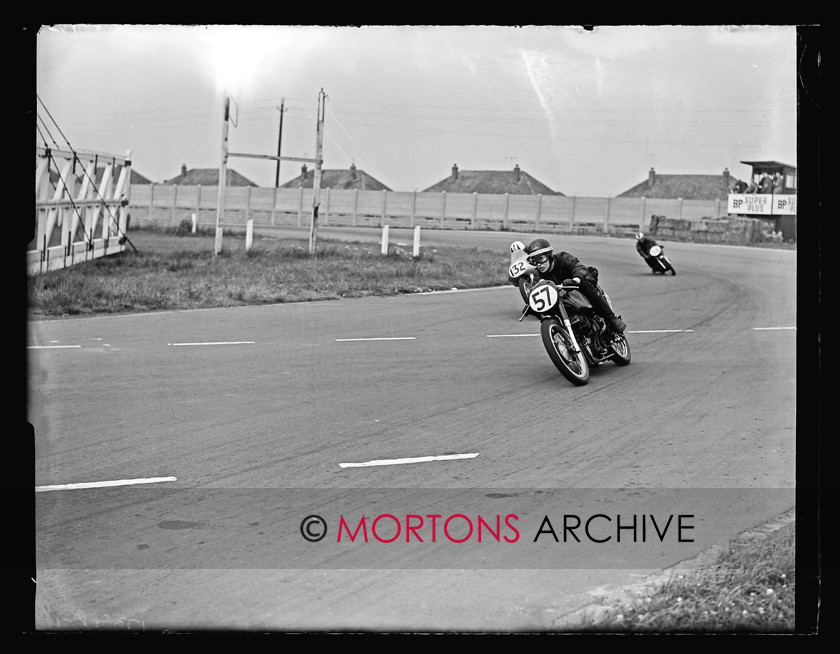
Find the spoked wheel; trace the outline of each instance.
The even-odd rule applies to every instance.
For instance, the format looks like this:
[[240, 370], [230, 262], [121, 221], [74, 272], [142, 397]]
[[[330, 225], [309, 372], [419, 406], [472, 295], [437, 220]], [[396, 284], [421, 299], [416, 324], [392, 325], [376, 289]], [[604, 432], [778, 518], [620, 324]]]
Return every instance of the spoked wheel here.
[[617, 366], [625, 366], [629, 364], [631, 360], [631, 355], [629, 345], [624, 334], [616, 334], [610, 343], [609, 349], [613, 356], [611, 359]]
[[519, 280], [518, 287], [522, 298], [525, 304], [529, 304], [529, 295], [531, 290], [533, 286], [533, 278], [529, 275], [524, 275]]
[[565, 328], [555, 319], [548, 319], [541, 322], [541, 335], [543, 343], [552, 361], [566, 379], [576, 385], [584, 385], [588, 382], [590, 374], [589, 366], [582, 352], [575, 354], [571, 337]]

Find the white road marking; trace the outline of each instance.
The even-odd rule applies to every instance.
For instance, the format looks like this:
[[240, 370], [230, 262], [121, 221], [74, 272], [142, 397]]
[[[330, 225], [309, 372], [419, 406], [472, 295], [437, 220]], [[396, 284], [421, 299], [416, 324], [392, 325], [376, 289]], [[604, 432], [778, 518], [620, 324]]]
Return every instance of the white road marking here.
[[45, 346], [27, 346], [27, 349], [77, 349], [81, 348], [81, 345], [49, 345]]
[[443, 455], [395, 459], [376, 460], [358, 463], [339, 463], [340, 468], [378, 466], [395, 465], [447, 460], [467, 459], [477, 457], [479, 453], [468, 453], [466, 454]]
[[204, 345], [208, 346], [227, 345], [255, 344], [255, 341], [232, 341], [228, 342], [195, 342], [173, 343], [168, 343], [168, 345], [173, 346], [200, 346]]
[[131, 485], [159, 483], [164, 482], [176, 481], [176, 477], [157, 477], [153, 478], [148, 478], [117, 480], [110, 481], [90, 482], [74, 483], [57, 485], [35, 486], [35, 492], [43, 492], [59, 490], [69, 490], [110, 487]]
[[368, 341], [383, 341], [406, 340], [416, 340], [416, 337], [372, 337], [370, 338], [340, 338], [336, 339], [336, 342]]
[[695, 331], [691, 329], [674, 329], [672, 330], [640, 330], [628, 331], [627, 333], [639, 334], [642, 333], [685, 333], [683, 332], [691, 333]]
[[798, 329], [794, 326], [795, 327], [759, 327], [753, 328], [754, 331], [773, 330], [794, 330]]
[[486, 335], [487, 338], [504, 338], [513, 337], [511, 338], [520, 337], [526, 337], [539, 336], [539, 333], [534, 333], [532, 334], [500, 334]]

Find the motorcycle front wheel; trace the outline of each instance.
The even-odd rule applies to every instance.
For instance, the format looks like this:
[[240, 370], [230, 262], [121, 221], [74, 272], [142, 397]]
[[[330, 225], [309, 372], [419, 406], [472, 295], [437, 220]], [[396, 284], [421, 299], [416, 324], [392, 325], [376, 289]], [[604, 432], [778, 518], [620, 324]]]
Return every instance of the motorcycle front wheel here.
[[630, 348], [625, 336], [622, 333], [614, 336], [612, 341], [610, 342], [609, 349], [612, 354], [611, 360], [618, 366], [625, 366], [629, 364], [631, 360]]
[[529, 295], [534, 283], [533, 277], [530, 275], [526, 275], [521, 277], [520, 278], [518, 284], [519, 291], [522, 298], [526, 305], [529, 304]]
[[573, 351], [573, 342], [565, 327], [556, 319], [552, 318], [541, 321], [541, 335], [543, 343], [552, 361], [561, 373], [567, 380], [576, 385], [584, 385], [588, 382], [590, 374], [589, 366], [582, 351], [575, 355]]

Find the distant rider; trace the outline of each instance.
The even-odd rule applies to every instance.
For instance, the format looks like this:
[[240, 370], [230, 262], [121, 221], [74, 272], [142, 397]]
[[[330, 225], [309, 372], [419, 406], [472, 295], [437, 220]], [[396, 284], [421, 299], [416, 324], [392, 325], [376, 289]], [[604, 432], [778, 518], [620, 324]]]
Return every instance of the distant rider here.
[[650, 249], [658, 244], [658, 243], [652, 238], [639, 231], [636, 235], [636, 247], [637, 251], [643, 258], [647, 259], [650, 255]]
[[[529, 263], [535, 266], [539, 279], [546, 279], [565, 286], [577, 286], [582, 294], [588, 299], [596, 313], [602, 317], [614, 332], [623, 332], [626, 328], [626, 324], [622, 321], [620, 316], [615, 315], [606, 297], [598, 285], [597, 270], [583, 265], [576, 257], [566, 252], [555, 254], [550, 242], [543, 238], [536, 238], [525, 249]], [[517, 280], [509, 280], [515, 284]]]

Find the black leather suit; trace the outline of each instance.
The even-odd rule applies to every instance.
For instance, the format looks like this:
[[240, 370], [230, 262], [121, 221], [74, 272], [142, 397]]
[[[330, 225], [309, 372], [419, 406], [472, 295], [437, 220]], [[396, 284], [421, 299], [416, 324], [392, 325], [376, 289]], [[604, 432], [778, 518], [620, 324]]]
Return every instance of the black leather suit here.
[[581, 280], [580, 291], [589, 301], [597, 314], [608, 320], [613, 317], [614, 313], [597, 283], [597, 279], [592, 273], [589, 267], [585, 266], [574, 256], [566, 252], [560, 252], [550, 256], [554, 263], [546, 273], [535, 272], [538, 278], [550, 280], [559, 285], [565, 280], [576, 277]]

